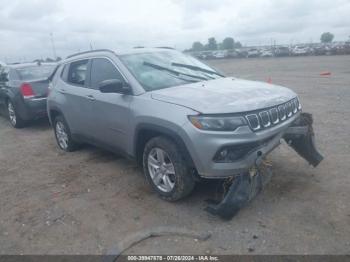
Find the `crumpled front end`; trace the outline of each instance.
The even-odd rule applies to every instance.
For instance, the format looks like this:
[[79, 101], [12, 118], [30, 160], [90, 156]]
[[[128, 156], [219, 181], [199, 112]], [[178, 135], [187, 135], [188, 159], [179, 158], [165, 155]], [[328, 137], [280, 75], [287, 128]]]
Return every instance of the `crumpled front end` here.
[[315, 136], [313, 128], [313, 118], [311, 114], [307, 113], [302, 113], [300, 117], [289, 127], [284, 135], [284, 139], [288, 144], [290, 146], [303, 158], [310, 164], [315, 167], [323, 160], [323, 157], [318, 151], [315, 144]]
[[[227, 189], [226, 193], [222, 200], [219, 204], [207, 206], [206, 210], [212, 214], [217, 215], [225, 219], [230, 219], [242, 208], [248, 203], [260, 192], [270, 179], [272, 175], [271, 169], [262, 160], [249, 170], [226, 180], [225, 183], [229, 183], [231, 185]], [[310, 164], [315, 167], [323, 160], [323, 156], [318, 151], [315, 145], [313, 126], [313, 119], [311, 114], [305, 113], [301, 113], [300, 115], [284, 133], [283, 138], [296, 152]]]

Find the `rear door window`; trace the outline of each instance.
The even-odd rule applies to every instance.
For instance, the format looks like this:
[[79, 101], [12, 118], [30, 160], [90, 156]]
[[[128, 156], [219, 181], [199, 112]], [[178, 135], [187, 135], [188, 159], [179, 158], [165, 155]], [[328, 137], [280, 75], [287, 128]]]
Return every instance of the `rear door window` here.
[[82, 60], [78, 61], [70, 63], [67, 80], [70, 84], [81, 86], [84, 86], [86, 81], [87, 81], [87, 77], [88, 61], [90, 60]]
[[96, 58], [92, 60], [91, 73], [91, 87], [94, 89], [98, 89], [99, 84], [104, 81], [107, 80], [117, 79], [124, 82], [123, 78], [121, 74], [112, 62], [105, 58]]

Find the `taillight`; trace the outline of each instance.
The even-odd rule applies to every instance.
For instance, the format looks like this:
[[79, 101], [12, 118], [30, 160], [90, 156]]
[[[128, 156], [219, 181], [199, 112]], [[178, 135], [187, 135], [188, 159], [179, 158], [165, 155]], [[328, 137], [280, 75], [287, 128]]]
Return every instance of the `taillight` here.
[[23, 83], [20, 88], [21, 90], [21, 94], [22, 94], [24, 98], [30, 98], [34, 97], [34, 93], [31, 85], [27, 83]]

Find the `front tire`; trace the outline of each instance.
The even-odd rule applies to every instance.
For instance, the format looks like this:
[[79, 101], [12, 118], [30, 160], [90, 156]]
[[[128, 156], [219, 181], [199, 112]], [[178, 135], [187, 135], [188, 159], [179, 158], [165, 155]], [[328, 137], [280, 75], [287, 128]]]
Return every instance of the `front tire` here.
[[54, 120], [54, 130], [56, 141], [59, 147], [63, 150], [67, 152], [71, 152], [77, 149], [77, 144], [72, 138], [69, 127], [63, 116], [59, 115]]
[[184, 159], [177, 145], [169, 139], [164, 137], [156, 137], [148, 141], [145, 147], [143, 157], [143, 164], [144, 174], [154, 190], [164, 199], [168, 201], [177, 201], [187, 196], [192, 192], [195, 185], [195, 181], [190, 168], [186, 161]]
[[25, 121], [19, 116], [17, 111], [12, 101], [10, 100], [7, 101], [7, 106], [8, 118], [10, 122], [11, 125], [15, 128], [21, 128], [25, 126]]

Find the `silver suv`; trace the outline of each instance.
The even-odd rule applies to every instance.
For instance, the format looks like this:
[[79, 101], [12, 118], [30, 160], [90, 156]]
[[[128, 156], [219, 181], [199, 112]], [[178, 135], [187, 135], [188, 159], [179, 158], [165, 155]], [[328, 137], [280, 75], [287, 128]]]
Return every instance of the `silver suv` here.
[[228, 178], [248, 172], [260, 165], [266, 155], [279, 145], [282, 138], [286, 139], [291, 146], [312, 165], [316, 166], [322, 159], [314, 147], [311, 116], [306, 114], [302, 117], [301, 106], [296, 94], [289, 89], [279, 86], [229, 77], [190, 56], [177, 51], [165, 48], [140, 48], [116, 53], [109, 50], [98, 50], [72, 55], [62, 62], [52, 80], [48, 101], [48, 113], [59, 146], [62, 150], [73, 151], [79, 143], [91, 143], [134, 159], [142, 166], [146, 177], [156, 192], [166, 200], [175, 201], [188, 195], [193, 189], [198, 178]]

